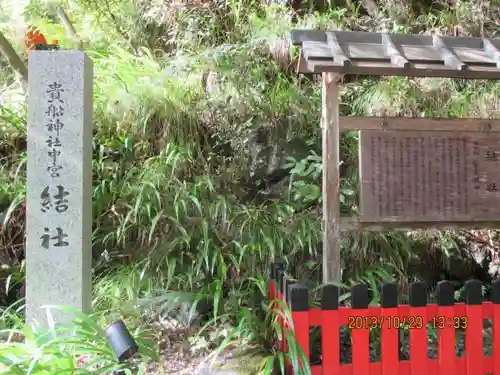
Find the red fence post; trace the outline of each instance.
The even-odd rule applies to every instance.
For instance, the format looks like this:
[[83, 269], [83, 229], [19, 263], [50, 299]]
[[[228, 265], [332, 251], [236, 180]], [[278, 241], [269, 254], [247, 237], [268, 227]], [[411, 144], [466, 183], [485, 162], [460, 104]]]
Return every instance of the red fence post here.
[[285, 326], [286, 322], [283, 316], [284, 312], [281, 306], [287, 302], [285, 295], [284, 285], [285, 277], [285, 273], [284, 269], [277, 269], [276, 273], [277, 277], [276, 279], [277, 283], [277, 294], [279, 301], [279, 310], [278, 323], [280, 328], [281, 336], [281, 341], [279, 344], [281, 347], [281, 352], [285, 354], [287, 350], [286, 346], [285, 331]]
[[291, 309], [293, 327], [298, 348], [302, 348], [305, 355], [305, 359], [307, 363], [305, 363], [299, 358], [299, 365], [303, 368], [309, 366], [310, 356], [309, 314], [309, 294], [306, 286], [298, 284], [294, 284], [289, 286], [289, 293], [288, 293], [290, 309]]
[[352, 361], [353, 375], [369, 375], [370, 371], [369, 362], [369, 330], [366, 326], [366, 323], [369, 322], [368, 311], [369, 298], [367, 285], [363, 284], [353, 285], [351, 289], [352, 307], [348, 323], [353, 326], [352, 335]]
[[340, 374], [340, 337], [339, 333], [340, 329], [339, 320], [339, 288], [334, 285], [325, 285], [322, 289], [322, 293], [321, 310], [322, 308], [321, 322], [322, 332], [321, 337], [322, 341], [321, 345], [322, 359], [322, 374]]
[[482, 305], [483, 299], [481, 282], [477, 280], [470, 280], [465, 283], [466, 303], [466, 316], [455, 316], [453, 323], [456, 329], [465, 329], [466, 349], [467, 375], [483, 375], [484, 358], [483, 351], [483, 310]]
[[493, 336], [492, 339], [492, 355], [494, 362], [494, 375], [500, 375], [500, 280], [495, 280], [492, 284], [492, 295], [491, 300], [493, 305], [492, 326], [493, 324], [492, 331]]
[[[427, 326], [428, 322], [427, 303], [427, 287], [425, 283], [421, 282], [417, 282], [410, 285], [409, 302], [410, 307], [409, 312], [410, 316], [415, 320], [415, 325], [410, 328], [410, 371], [411, 375], [428, 374], [428, 337]], [[422, 326], [419, 325], [417, 319], [422, 319]]]
[[269, 281], [268, 299], [270, 304], [273, 302], [276, 297], [276, 287], [275, 282], [273, 278], [272, 277]]
[[[493, 281], [491, 303], [484, 303], [482, 292], [482, 284], [477, 280], [468, 280], [465, 285], [466, 304], [455, 305], [455, 293], [453, 285], [448, 281], [439, 282], [437, 286], [437, 310], [435, 305], [427, 307], [427, 286], [420, 282], [410, 284], [409, 306], [399, 306], [397, 285], [393, 282], [381, 286], [381, 307], [368, 307], [369, 303], [368, 287], [363, 283], [351, 287], [352, 307], [339, 309], [339, 287], [332, 285], [327, 285], [322, 288], [321, 311], [314, 309], [310, 318], [310, 311], [308, 303], [308, 290], [305, 286], [297, 284], [290, 285], [285, 276], [283, 265], [276, 264], [271, 267], [271, 277], [269, 283], [269, 297], [271, 301], [279, 299], [291, 309], [291, 322], [278, 316], [283, 334], [282, 345], [283, 354], [288, 351], [285, 335], [288, 328], [294, 332], [295, 342], [302, 353], [289, 353], [286, 360], [288, 371], [291, 359], [295, 367], [310, 367], [310, 322], [315, 325], [319, 324], [322, 328], [322, 366], [313, 366], [314, 374], [333, 375], [347, 374], [356, 375], [368, 375], [372, 374], [387, 375], [415, 375], [428, 374], [430, 370], [433, 375], [451, 375], [458, 373], [465, 375], [482, 375], [486, 372], [496, 375], [500, 375], [500, 280]], [[346, 317], [352, 329], [352, 365], [340, 366], [340, 324]], [[369, 349], [370, 327], [381, 326], [381, 359], [379, 364], [370, 364], [370, 353]], [[410, 360], [402, 364], [399, 359], [399, 325], [406, 322], [410, 327]], [[492, 358], [486, 358], [483, 352], [483, 317], [491, 317], [493, 322]], [[428, 359], [428, 349], [427, 326], [428, 321], [438, 331], [438, 361]], [[457, 358], [456, 354], [455, 331], [465, 329], [465, 358]], [[299, 354], [299, 358], [294, 358], [293, 354]], [[465, 362], [466, 368], [461, 367]]]
[[[290, 288], [292, 284], [289, 279], [287, 279], [284, 275], [282, 283], [283, 287], [282, 286], [283, 294], [283, 299], [286, 303], [289, 308], [290, 308]], [[293, 325], [291, 321], [289, 321], [285, 318], [283, 321], [283, 328], [285, 333], [288, 330], [293, 329]], [[284, 334], [282, 345], [282, 350], [284, 353], [288, 353], [289, 349], [288, 345], [288, 341], [285, 335]], [[289, 364], [288, 359], [285, 359], [285, 363], [288, 367]]]
[[453, 324], [455, 315], [454, 310], [455, 299], [454, 298], [454, 288], [451, 282], [447, 281], [442, 281], [437, 284], [438, 315], [432, 319], [432, 323], [438, 330], [438, 346], [439, 372], [440, 375], [447, 375], [454, 374], [456, 369], [456, 351], [455, 347], [456, 343], [455, 334], [455, 328]]
[[381, 325], [381, 355], [382, 375], [399, 375], [399, 328], [401, 321], [398, 312], [398, 291], [396, 283], [387, 283], [381, 286], [381, 316], [378, 320], [373, 319], [377, 325]]

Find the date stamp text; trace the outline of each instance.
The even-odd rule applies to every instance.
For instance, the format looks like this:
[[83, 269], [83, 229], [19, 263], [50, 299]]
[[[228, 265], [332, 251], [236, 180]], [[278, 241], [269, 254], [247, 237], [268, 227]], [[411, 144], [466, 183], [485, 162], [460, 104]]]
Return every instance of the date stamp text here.
[[421, 316], [414, 316], [411, 315], [407, 316], [349, 316], [347, 325], [349, 329], [356, 329], [393, 328], [422, 329], [429, 327], [436, 329], [452, 328], [459, 329], [466, 329], [468, 325], [468, 318], [465, 316], [453, 316], [449, 317], [445, 316], [434, 316], [426, 320]]

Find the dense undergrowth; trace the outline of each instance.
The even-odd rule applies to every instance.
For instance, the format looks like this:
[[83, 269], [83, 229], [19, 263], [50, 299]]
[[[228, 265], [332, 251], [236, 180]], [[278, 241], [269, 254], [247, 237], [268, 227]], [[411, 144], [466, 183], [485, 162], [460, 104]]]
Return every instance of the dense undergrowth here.
[[[292, 275], [312, 287], [320, 281], [321, 237], [320, 207], [321, 195], [320, 89], [316, 81], [294, 76], [297, 52], [289, 46], [288, 33], [292, 27], [421, 33], [435, 31], [449, 35], [498, 36], [497, 7], [470, 0], [443, 2], [415, 10], [404, 2], [380, 1], [377, 14], [368, 15], [361, 5], [333, 6], [324, 12], [300, 11], [246, 0], [177, 2], [149, 0], [103, 1], [62, 1], [84, 48], [94, 61], [94, 139], [93, 244], [96, 323], [112, 314], [128, 318], [136, 328], [146, 325], [158, 311], [172, 308], [179, 299], [201, 304], [207, 328], [236, 327], [229, 335], [219, 334], [218, 344], [240, 339], [259, 344], [270, 356], [263, 369], [273, 360], [272, 325], [266, 324], [266, 277], [271, 262], [278, 257], [286, 260]], [[346, 77], [342, 92], [342, 113], [346, 115], [497, 117], [499, 84], [491, 81]], [[26, 99], [24, 89], [5, 61], [0, 60], [0, 260], [4, 266], [0, 273], [5, 292], [0, 294], [5, 306], [14, 301], [23, 280], [24, 199], [26, 184]], [[460, 235], [454, 232], [430, 233], [385, 233], [346, 233], [343, 248], [343, 282], [364, 280], [374, 286], [377, 281], [397, 279], [403, 290], [406, 282], [417, 276], [431, 282], [453, 274], [449, 260], [461, 253]], [[56, 16], [56, 4], [31, 0], [22, 13], [16, 10], [20, 3], [6, 1], [5, 13], [0, 14], [0, 29], [26, 61], [18, 26], [34, 24], [50, 39], [58, 39], [64, 49], [77, 46]], [[357, 133], [349, 132], [342, 137], [342, 212], [357, 214]], [[68, 368], [76, 366], [73, 353], [82, 354], [92, 346], [66, 344], [53, 337], [45, 339], [54, 354], [60, 350]], [[82, 342], [91, 343], [98, 337], [99, 326], [82, 318]], [[415, 264], [430, 264], [439, 268], [435, 276], [423, 275]], [[15, 347], [10, 354], [29, 357], [30, 350]], [[38, 374], [51, 373], [49, 359], [47, 369], [41, 361]], [[4, 325], [17, 326], [20, 320], [4, 318]]]

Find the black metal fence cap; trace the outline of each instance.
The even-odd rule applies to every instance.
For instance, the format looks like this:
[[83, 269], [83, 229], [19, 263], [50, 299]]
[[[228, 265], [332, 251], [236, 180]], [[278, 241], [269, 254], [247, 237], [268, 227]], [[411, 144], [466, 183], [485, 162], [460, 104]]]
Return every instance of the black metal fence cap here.
[[494, 281], [493, 280], [492, 287], [491, 302], [495, 304], [500, 304], [500, 279], [498, 279]]
[[453, 284], [449, 281], [446, 280], [438, 282], [437, 287], [437, 302], [439, 306], [453, 306], [455, 303], [455, 293]]
[[380, 298], [381, 302], [380, 303], [382, 308], [394, 308], [398, 306], [398, 287], [396, 283], [385, 283], [381, 285], [380, 290]]
[[409, 306], [414, 307], [425, 307], [427, 304], [427, 285], [423, 282], [415, 282], [410, 285], [409, 302]]
[[466, 281], [465, 286], [465, 288], [466, 304], [471, 305], [481, 305], [484, 300], [482, 290], [482, 283], [478, 280], [473, 279]]
[[290, 309], [293, 311], [309, 311], [309, 294], [308, 289], [306, 286], [299, 284], [293, 284], [289, 286], [289, 299]]
[[108, 342], [110, 343], [116, 356], [119, 361], [124, 361], [129, 359], [135, 355], [138, 352], [139, 348], [137, 344], [122, 320], [116, 322], [109, 325], [108, 326], [105, 331]]
[[285, 264], [284, 261], [281, 260], [277, 260], [271, 264], [270, 272], [270, 276], [273, 280], [277, 281], [277, 271], [281, 269], [283, 270], [285, 268]]
[[353, 285], [351, 288], [351, 292], [352, 308], [355, 309], [366, 309], [370, 303], [370, 299], [367, 285], [365, 284], [360, 283], [360, 284]]
[[276, 281], [278, 289], [282, 294], [285, 294], [284, 288], [285, 276], [285, 270], [283, 269], [277, 269], [276, 272]]
[[327, 284], [322, 287], [321, 308], [324, 310], [337, 310], [339, 306], [339, 287], [331, 284]]

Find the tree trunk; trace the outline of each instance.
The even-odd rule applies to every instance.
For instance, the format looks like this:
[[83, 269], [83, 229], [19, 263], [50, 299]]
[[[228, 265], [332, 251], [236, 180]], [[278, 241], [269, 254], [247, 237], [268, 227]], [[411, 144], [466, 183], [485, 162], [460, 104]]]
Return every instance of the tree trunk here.
[[26, 66], [14, 49], [11, 44], [5, 37], [1, 31], [0, 34], [0, 52], [6, 59], [9, 65], [19, 76], [24, 83], [28, 83], [28, 70]]
[[67, 14], [62, 8], [63, 7], [57, 7], [57, 14], [63, 24], [66, 31], [66, 32], [72, 41], [78, 44], [78, 49], [82, 50], [83, 48], [83, 44], [77, 33], [75, 28], [70, 20], [68, 15]]

